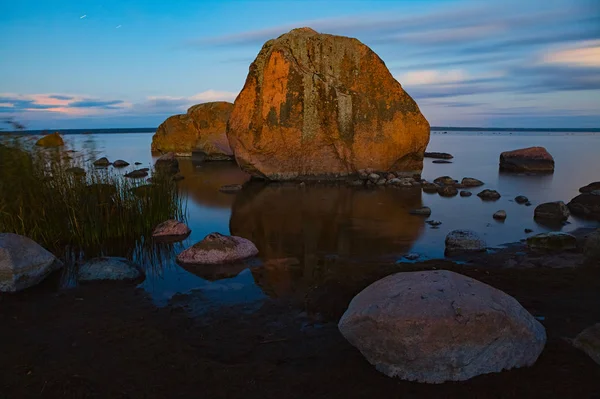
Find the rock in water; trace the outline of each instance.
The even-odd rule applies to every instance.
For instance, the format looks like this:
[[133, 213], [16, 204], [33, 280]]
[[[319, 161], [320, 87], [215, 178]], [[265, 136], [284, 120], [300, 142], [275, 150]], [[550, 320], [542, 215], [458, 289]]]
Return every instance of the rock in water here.
[[137, 280], [145, 274], [138, 267], [126, 259], [117, 257], [100, 257], [89, 260], [79, 268], [77, 277], [78, 281], [83, 282], [111, 280]]
[[130, 165], [129, 163], [123, 160], [117, 160], [113, 162], [113, 166], [118, 168], [125, 167]]
[[551, 251], [575, 250], [577, 246], [577, 240], [573, 235], [560, 232], [551, 232], [547, 233], [543, 233], [527, 238], [527, 244], [532, 250]]
[[231, 160], [233, 156], [226, 133], [227, 123], [234, 105], [227, 102], [210, 102], [191, 106], [186, 114], [171, 116], [159, 126], [152, 140], [151, 152], [173, 152], [180, 156], [191, 156], [193, 152], [200, 152], [204, 154], [203, 160], [212, 161]]
[[502, 196], [495, 190], [486, 189], [477, 194], [478, 197], [485, 201], [495, 201], [497, 200]]
[[183, 238], [188, 235], [191, 231], [188, 226], [181, 222], [176, 220], [171, 219], [161, 223], [155, 227], [152, 233], [152, 238], [164, 238], [179, 237]]
[[528, 148], [505, 152], [500, 155], [500, 169], [504, 171], [515, 172], [541, 172], [550, 173], [554, 171], [554, 158], [550, 155], [544, 147], [531, 147]]
[[584, 248], [584, 254], [587, 260], [594, 262], [600, 262], [600, 229], [598, 229], [589, 235], [586, 240]]
[[443, 159], [447, 160], [448, 159], [452, 159], [453, 157], [452, 155], [448, 153], [438, 152], [425, 152], [424, 155], [425, 158]]
[[32, 240], [26, 237], [10, 233], [0, 233], [0, 292], [17, 292], [35, 285], [39, 283], [53, 271], [62, 267], [62, 263], [52, 254]]
[[598, 182], [594, 182], [589, 184], [585, 186], [580, 188], [579, 191], [581, 193], [591, 193], [591, 192], [600, 190], [600, 181]]
[[57, 147], [64, 146], [64, 143], [65, 144], [63, 139], [58, 132], [54, 132], [56, 133], [49, 134], [39, 139], [36, 143], [37, 146], [46, 147], [48, 148], [53, 147]]
[[505, 210], [499, 210], [493, 214], [493, 218], [499, 220], [504, 220], [507, 218], [507, 214]]
[[487, 246], [486, 242], [478, 236], [475, 232], [468, 230], [454, 230], [447, 235], [445, 241], [445, 251], [446, 255], [453, 255], [468, 252], [476, 252], [485, 251]]
[[437, 164], [451, 164], [452, 162], [447, 160], [443, 160], [437, 159], [433, 161], [432, 162], [432, 163]]
[[573, 344], [575, 347], [583, 351], [591, 357], [596, 363], [600, 365], [600, 323], [588, 328], [583, 331], [574, 339]]
[[155, 164], [155, 168], [157, 172], [161, 172], [171, 174], [176, 174], [179, 170], [179, 163], [174, 153], [172, 151], [161, 156], [156, 160]]
[[565, 221], [569, 218], [570, 214], [568, 207], [561, 201], [554, 202], [544, 203], [537, 206], [534, 211], [534, 219], [542, 223], [561, 223]]
[[484, 182], [481, 181], [477, 179], [468, 177], [466, 177], [462, 179], [461, 184], [462, 186], [467, 187], [476, 187], [484, 185]]
[[383, 62], [373, 51], [356, 39], [319, 33], [309, 28], [300, 28], [266, 42], [251, 66], [245, 85], [235, 102], [233, 111], [229, 120], [227, 134], [236, 159], [241, 168], [255, 176], [276, 180], [288, 180], [308, 178], [339, 178], [368, 168], [380, 172], [400, 171], [420, 173], [423, 163], [423, 154], [429, 140], [429, 124], [420, 111], [416, 103], [393, 77]]
[[414, 215], [426, 216], [430, 216], [431, 214], [431, 209], [428, 207], [422, 207], [420, 208], [414, 209], [408, 212], [411, 214]]
[[600, 196], [597, 191], [592, 191], [594, 192], [580, 194], [571, 200], [568, 204], [569, 209], [574, 215], [582, 217], [591, 219], [600, 220]]
[[125, 177], [132, 178], [143, 178], [148, 176], [148, 172], [146, 170], [138, 169], [140, 170], [135, 170], [128, 173], [124, 175]]
[[481, 374], [491, 373], [513, 368], [533, 365], [542, 351], [546, 341], [545, 328], [512, 297], [503, 292], [476, 280], [450, 271], [441, 270], [401, 273], [391, 275], [368, 286], [354, 298], [338, 324], [339, 330], [346, 339], [361, 352], [366, 359], [385, 375], [406, 380], [430, 383], [441, 383], [445, 381], [463, 381]]
[[228, 185], [225, 185], [220, 187], [219, 191], [225, 193], [230, 194], [239, 192], [242, 188], [242, 185], [240, 184], [232, 184]]
[[442, 176], [437, 178], [434, 181], [435, 184], [442, 185], [456, 185], [457, 183], [458, 182], [451, 177], [449, 176]]
[[461, 191], [460, 192], [460, 196], [463, 197], [468, 197], [472, 196], [472, 193], [468, 191], [463, 191], [465, 190]]
[[443, 186], [438, 188], [438, 194], [443, 197], [453, 197], [457, 195], [458, 195], [458, 190], [456, 187], [452, 186]]
[[525, 204], [530, 201], [529, 200], [527, 197], [521, 195], [516, 197], [515, 198], [515, 202], [519, 204]]
[[252, 242], [244, 238], [235, 236], [225, 236], [218, 233], [211, 233], [202, 240], [184, 251], [177, 256], [177, 262], [184, 264], [215, 264], [230, 263], [243, 260], [258, 254], [258, 250]]
[[93, 162], [93, 165], [99, 167], [106, 167], [110, 165], [111, 164], [107, 157], [103, 157]]

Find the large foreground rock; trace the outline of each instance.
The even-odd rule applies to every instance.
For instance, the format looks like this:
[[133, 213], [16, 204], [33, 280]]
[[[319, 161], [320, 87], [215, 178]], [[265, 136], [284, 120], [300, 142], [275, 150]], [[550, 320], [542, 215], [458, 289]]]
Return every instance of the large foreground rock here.
[[598, 220], [600, 220], [600, 195], [598, 191], [594, 191], [590, 193], [584, 193], [577, 196], [570, 201], [567, 205], [572, 214], [580, 217]]
[[233, 156], [226, 134], [226, 128], [229, 117], [233, 108], [233, 104], [226, 102], [210, 102], [196, 105], [189, 108], [186, 114], [171, 116], [159, 126], [152, 140], [151, 152], [173, 152], [180, 156], [191, 156], [193, 152], [199, 152], [204, 154], [204, 160], [212, 161], [231, 160]]
[[64, 141], [60, 134], [58, 132], [54, 132], [56, 133], [49, 134], [39, 139], [36, 143], [37, 146], [45, 147], [47, 148], [64, 146]]
[[77, 278], [79, 282], [102, 281], [106, 280], [119, 281], [123, 281], [136, 280], [140, 278], [144, 275], [140, 268], [125, 258], [115, 257], [100, 257], [89, 260], [79, 268]]
[[515, 172], [538, 172], [549, 173], [554, 171], [554, 158], [550, 155], [544, 147], [530, 147], [528, 148], [520, 149], [501, 153], [500, 158], [500, 169], [504, 171]]
[[225, 236], [218, 233], [211, 233], [202, 240], [184, 251], [177, 256], [177, 262], [184, 264], [216, 264], [231, 263], [243, 260], [258, 254], [258, 250], [252, 242], [244, 238], [235, 236]]
[[583, 351], [591, 357], [594, 361], [600, 365], [600, 323], [599, 323], [584, 330], [574, 339], [573, 344], [575, 347]]
[[52, 254], [32, 240], [26, 237], [10, 233], [0, 233], [0, 292], [16, 292], [33, 286], [37, 284], [47, 277], [50, 273], [62, 267], [62, 263]]
[[241, 168], [253, 175], [274, 180], [288, 180], [304, 178], [337, 178], [369, 168], [378, 172], [403, 172], [421, 173], [424, 152], [429, 140], [429, 124], [420, 111], [416, 103], [393, 77], [383, 62], [373, 51], [356, 39], [319, 33], [309, 28], [300, 28], [266, 42], [250, 68], [245, 85], [235, 102], [228, 126], [228, 137], [237, 161]]
[[600, 265], [600, 229], [597, 230], [590, 234], [587, 238], [585, 242], [584, 249], [584, 254], [587, 260], [593, 262], [598, 262]]
[[544, 203], [537, 206], [534, 211], [534, 219], [542, 223], [560, 223], [564, 222], [568, 219], [570, 215], [569, 208], [561, 201], [554, 202]]
[[487, 243], [474, 232], [469, 230], [453, 230], [445, 237], [445, 251], [446, 255], [452, 255], [469, 252], [475, 252], [486, 251]]
[[513, 298], [505, 293], [471, 278], [449, 271], [442, 270], [394, 274], [376, 282], [366, 288], [353, 299], [338, 325], [343, 336], [364, 355], [366, 359], [380, 371], [388, 376], [407, 380], [431, 383], [466, 380], [481, 374], [496, 372], [508, 369], [533, 365], [544, 348], [546, 337], [545, 328]]

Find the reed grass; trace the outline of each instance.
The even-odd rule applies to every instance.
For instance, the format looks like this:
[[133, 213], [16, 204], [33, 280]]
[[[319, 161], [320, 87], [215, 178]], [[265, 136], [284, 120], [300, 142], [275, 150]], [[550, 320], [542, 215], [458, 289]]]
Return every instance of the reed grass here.
[[[27, 137], [3, 135], [0, 139], [0, 232], [9, 232], [27, 236], [60, 257], [75, 260], [97, 256], [121, 256], [132, 258], [140, 248], [149, 248], [151, 232], [156, 225], [168, 219], [186, 220], [186, 205], [170, 175], [163, 173], [153, 173], [151, 186], [143, 179], [128, 179], [111, 167], [104, 169], [93, 168], [90, 161], [94, 159], [89, 147], [73, 153], [58, 149], [38, 149]], [[74, 167], [81, 167], [87, 172], [84, 177], [70, 171]]]

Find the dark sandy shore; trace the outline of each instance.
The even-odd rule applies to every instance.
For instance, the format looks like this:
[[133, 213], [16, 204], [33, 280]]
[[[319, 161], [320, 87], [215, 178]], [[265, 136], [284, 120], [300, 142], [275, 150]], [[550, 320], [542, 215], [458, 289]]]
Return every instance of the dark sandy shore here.
[[[566, 268], [538, 267], [505, 267], [508, 259], [523, 255], [519, 246], [495, 255], [479, 255], [462, 265], [442, 260], [411, 264], [380, 264], [360, 274], [348, 273], [344, 279], [334, 277], [310, 288], [302, 297], [269, 299], [257, 311], [249, 312], [239, 308], [225, 308], [195, 317], [192, 297], [182, 296], [165, 308], [156, 308], [142, 290], [119, 284], [92, 285], [56, 292], [52, 280], [21, 294], [0, 297], [0, 397], [13, 398], [41, 397], [230, 398], [454, 398], [600, 398], [600, 368], [588, 356], [571, 346], [568, 340], [585, 328], [600, 321], [600, 267], [593, 265]], [[466, 382], [431, 385], [412, 383], [386, 377], [375, 370], [338, 332], [336, 322], [353, 296], [373, 281], [396, 271], [433, 269], [450, 269], [468, 275], [502, 290], [518, 299], [534, 316], [542, 317], [548, 336], [546, 348], [534, 367], [481, 376]]]

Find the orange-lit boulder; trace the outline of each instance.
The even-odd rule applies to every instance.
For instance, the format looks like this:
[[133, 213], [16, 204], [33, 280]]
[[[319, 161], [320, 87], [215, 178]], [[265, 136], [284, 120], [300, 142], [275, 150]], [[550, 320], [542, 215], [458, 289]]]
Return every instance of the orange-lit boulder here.
[[192, 152], [203, 152], [207, 160], [230, 160], [233, 155], [226, 136], [226, 126], [234, 104], [226, 102], [210, 102], [191, 106], [185, 114], [171, 116], [159, 126], [152, 140], [152, 152], [173, 152], [180, 156], [191, 156]]
[[416, 103], [393, 77], [381, 59], [373, 51], [356, 39], [318, 33], [307, 27], [292, 31], [266, 43], [251, 66], [244, 87], [235, 102], [228, 126], [227, 134], [238, 165], [253, 175], [274, 180], [291, 180], [301, 178], [339, 178], [368, 168], [378, 171], [405, 171], [409, 173], [421, 173], [424, 152], [429, 140], [429, 124], [420, 111]]

